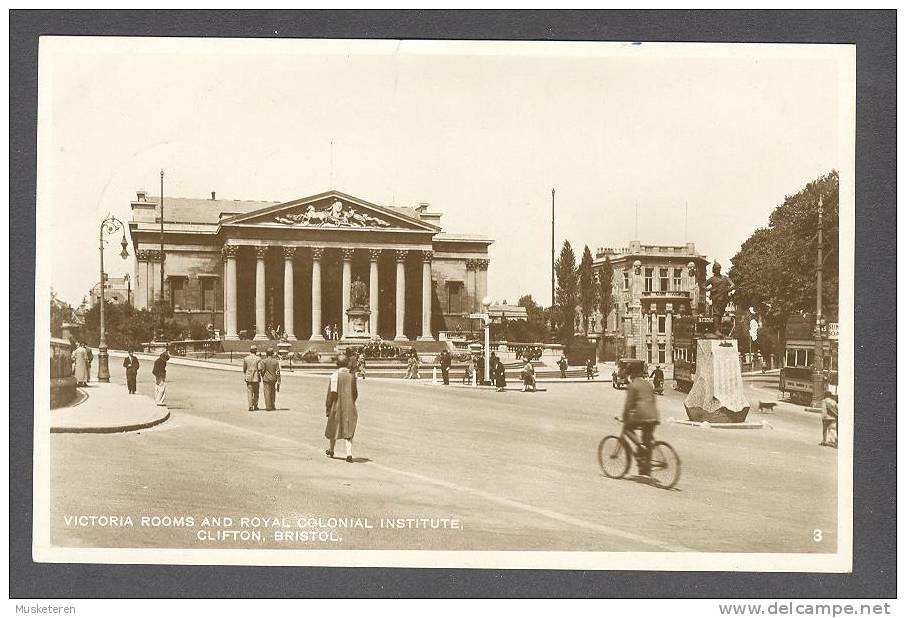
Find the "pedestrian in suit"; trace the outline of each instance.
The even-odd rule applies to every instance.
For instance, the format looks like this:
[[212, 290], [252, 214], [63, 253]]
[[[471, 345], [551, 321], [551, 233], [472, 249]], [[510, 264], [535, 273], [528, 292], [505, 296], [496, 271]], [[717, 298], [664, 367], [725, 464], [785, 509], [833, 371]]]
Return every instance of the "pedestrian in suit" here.
[[325, 453], [328, 457], [333, 457], [336, 440], [343, 439], [345, 443], [346, 460], [349, 464], [353, 462], [352, 443], [357, 423], [357, 414], [356, 401], [358, 395], [355, 376], [349, 372], [347, 356], [340, 354], [337, 359], [337, 369], [330, 377], [325, 405], [327, 421], [325, 432], [325, 436], [329, 441], [329, 446]]
[[243, 372], [247, 390], [248, 410], [253, 411], [258, 410], [260, 379], [259, 365], [260, 359], [257, 354], [258, 350], [257, 346], [252, 345], [247, 356], [243, 358]]
[[275, 410], [275, 400], [276, 392], [279, 392], [281, 378], [280, 369], [280, 360], [274, 356], [275, 351], [273, 347], [268, 347], [266, 351], [266, 355], [264, 359], [260, 360], [258, 367], [260, 374], [260, 379], [263, 384], [264, 396], [266, 410], [271, 411]]
[[628, 387], [624, 407], [623, 417], [624, 429], [629, 430], [640, 430], [643, 447], [639, 461], [639, 470], [640, 476], [650, 476], [650, 458], [651, 446], [654, 440], [654, 430], [659, 421], [659, 415], [657, 410], [654, 387], [644, 376], [644, 372], [641, 364], [633, 364], [631, 368], [632, 379]]
[[451, 366], [452, 359], [450, 354], [448, 350], [444, 349], [440, 354], [439, 363], [443, 379], [443, 384], [449, 385], [449, 373]]
[[168, 353], [164, 350], [155, 361], [152, 372], [155, 378], [155, 401], [158, 406], [165, 406], [167, 385], [166, 384], [166, 368], [169, 357]]
[[127, 389], [130, 394], [135, 394], [136, 390], [136, 385], [137, 375], [140, 365], [139, 361], [134, 355], [131, 348], [123, 362], [123, 367], [125, 368], [125, 372], [127, 384]]
[[568, 361], [565, 355], [561, 354], [561, 356], [557, 363], [560, 370], [560, 374], [561, 379], [566, 378], [568, 366]]

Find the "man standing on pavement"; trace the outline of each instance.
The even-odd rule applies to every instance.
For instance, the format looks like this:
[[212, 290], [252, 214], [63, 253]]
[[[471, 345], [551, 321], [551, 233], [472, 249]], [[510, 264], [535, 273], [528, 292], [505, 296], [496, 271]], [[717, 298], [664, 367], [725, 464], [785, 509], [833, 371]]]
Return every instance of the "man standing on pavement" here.
[[568, 362], [565, 354], [561, 354], [561, 356], [557, 363], [560, 370], [560, 374], [561, 379], [566, 378], [566, 374], [568, 366]]
[[446, 349], [441, 351], [439, 359], [439, 363], [441, 370], [444, 385], [449, 385], [449, 373], [451, 366], [451, 356], [448, 350]]
[[830, 391], [825, 391], [824, 398], [821, 403], [822, 413], [822, 426], [823, 430], [822, 437], [821, 446], [831, 446], [836, 448], [838, 444], [837, 434], [838, 420], [838, 407], [837, 402]]
[[155, 378], [155, 403], [159, 406], [164, 406], [166, 398], [166, 368], [169, 357], [168, 353], [165, 351], [155, 360], [152, 372]]
[[247, 390], [248, 410], [253, 411], [258, 410], [260, 379], [259, 365], [260, 359], [257, 354], [258, 350], [257, 346], [252, 345], [247, 356], [243, 358], [243, 372]]
[[280, 369], [280, 360], [274, 356], [275, 351], [273, 347], [268, 347], [266, 351], [266, 357], [259, 362], [260, 379], [263, 384], [264, 396], [266, 410], [271, 411], [275, 410], [275, 400], [276, 392], [279, 392], [281, 378]]
[[137, 375], [140, 365], [138, 359], [134, 356], [133, 352], [130, 348], [126, 357], [124, 360], [123, 365], [125, 370], [128, 394], [135, 394], [136, 390], [136, 383]]

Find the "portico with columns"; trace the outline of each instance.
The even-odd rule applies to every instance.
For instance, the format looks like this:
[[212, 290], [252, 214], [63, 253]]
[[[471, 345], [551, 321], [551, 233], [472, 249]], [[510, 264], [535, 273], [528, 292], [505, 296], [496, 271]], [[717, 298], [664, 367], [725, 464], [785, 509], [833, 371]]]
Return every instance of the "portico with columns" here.
[[[439, 225], [440, 214], [430, 212], [427, 203], [411, 208], [381, 206], [335, 191], [283, 203], [212, 201], [167, 197], [164, 201], [164, 275], [181, 276], [187, 289], [193, 285], [192, 272], [211, 266], [210, 253], [218, 252], [215, 270], [195, 275], [214, 277], [221, 285], [220, 307], [203, 311], [187, 302], [179, 308], [191, 320], [196, 310], [202, 320], [210, 316], [225, 342], [271, 339], [277, 330], [298, 350], [310, 342], [325, 341], [325, 327], [336, 328], [341, 339], [349, 334], [350, 285], [357, 279], [367, 285], [368, 332], [385, 340], [430, 342], [465, 323], [487, 293], [488, 247], [493, 242], [485, 237], [444, 233]], [[157, 199], [139, 195], [130, 229], [134, 245], [149, 251], [160, 242], [158, 210], [145, 205]], [[137, 265], [137, 287], [154, 285], [147, 274], [159, 270]], [[179, 273], [169, 271], [179, 263]]]

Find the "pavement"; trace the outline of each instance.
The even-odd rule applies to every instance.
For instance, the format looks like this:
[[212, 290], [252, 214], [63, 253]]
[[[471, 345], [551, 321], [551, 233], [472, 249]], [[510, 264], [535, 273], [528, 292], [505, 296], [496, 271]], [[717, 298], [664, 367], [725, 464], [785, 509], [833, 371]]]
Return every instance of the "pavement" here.
[[[324, 408], [326, 377], [297, 373], [284, 380], [275, 411], [248, 413], [242, 376], [232, 371], [176, 363], [168, 368], [169, 421], [144, 430], [111, 436], [56, 434], [51, 436], [50, 542], [62, 547], [105, 547], [242, 549], [376, 549], [616, 551], [831, 552], [836, 550], [837, 450], [820, 447], [821, 419], [789, 403], [779, 402], [763, 430], [720, 432], [670, 421], [685, 418], [681, 394], [670, 390], [657, 400], [662, 422], [655, 436], [672, 444], [682, 460], [682, 476], [674, 490], [659, 490], [631, 475], [622, 481], [605, 478], [598, 468], [597, 447], [604, 435], [616, 433], [625, 393], [600, 380], [579, 388], [572, 383], [551, 383], [540, 393], [432, 386], [416, 381], [370, 378], [359, 384], [359, 418], [353, 463], [325, 455]], [[357, 518], [372, 527], [331, 529], [335, 537], [286, 540], [273, 529], [273, 518], [290, 522]], [[73, 515], [134, 516], [135, 527], [73, 524]], [[203, 527], [204, 517], [232, 518], [234, 530], [257, 533], [249, 537], [219, 534], [224, 526]], [[770, 384], [746, 385], [746, 396], [756, 405], [747, 420], [758, 422], [757, 403]], [[144, 366], [139, 375], [139, 398], [153, 394], [153, 379]], [[398, 522], [456, 520], [458, 527], [433, 529]]]
[[138, 394], [130, 395], [126, 389], [125, 380], [119, 383], [113, 377], [111, 383], [90, 382], [87, 386], [78, 388], [80, 396], [74, 405], [51, 410], [50, 433], [113, 433], [135, 431], [155, 426], [167, 420], [170, 414], [167, 406], [157, 406], [152, 398], [146, 395]]

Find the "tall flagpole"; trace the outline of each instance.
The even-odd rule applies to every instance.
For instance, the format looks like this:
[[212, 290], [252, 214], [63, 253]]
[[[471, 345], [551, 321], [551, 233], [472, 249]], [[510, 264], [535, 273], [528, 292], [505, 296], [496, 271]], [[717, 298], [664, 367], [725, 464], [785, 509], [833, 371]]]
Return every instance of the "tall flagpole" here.
[[555, 304], [555, 188], [552, 188], [551, 193], [552, 198], [551, 207], [551, 288], [551, 297], [552, 319], [553, 321], [553, 308]]
[[160, 322], [161, 336], [163, 336], [164, 321], [163, 304], [165, 299], [164, 292], [165, 285], [164, 262], [164, 172], [161, 168], [160, 175], [160, 204], [161, 208], [160, 213], [160, 298], [161, 302], [160, 313]]

